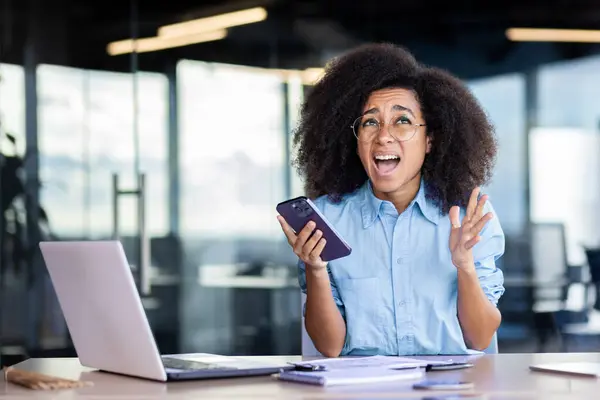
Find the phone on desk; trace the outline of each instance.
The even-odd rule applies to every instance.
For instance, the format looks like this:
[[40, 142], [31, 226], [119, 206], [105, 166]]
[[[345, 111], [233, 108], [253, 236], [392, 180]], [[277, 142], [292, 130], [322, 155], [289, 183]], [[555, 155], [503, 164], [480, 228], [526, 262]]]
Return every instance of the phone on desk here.
[[302, 230], [308, 222], [312, 221], [317, 225], [314, 231], [321, 230], [326, 241], [326, 244], [321, 254], [322, 261], [330, 261], [348, 256], [352, 252], [351, 248], [328, 221], [311, 200], [304, 196], [301, 196], [279, 203], [276, 208], [277, 212], [281, 215], [296, 233]]
[[470, 382], [455, 380], [424, 380], [413, 385], [413, 389], [434, 390], [463, 390], [470, 389], [474, 388], [474, 383]]
[[423, 397], [422, 400], [484, 400], [487, 398], [482, 395], [476, 394], [453, 394], [451, 395], [446, 395], [427, 397]]

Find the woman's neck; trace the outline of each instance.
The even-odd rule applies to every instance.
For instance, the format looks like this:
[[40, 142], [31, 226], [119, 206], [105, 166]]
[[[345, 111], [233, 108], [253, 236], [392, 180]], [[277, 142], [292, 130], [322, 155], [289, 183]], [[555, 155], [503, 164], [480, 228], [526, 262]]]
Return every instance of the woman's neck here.
[[398, 213], [400, 214], [406, 210], [406, 209], [416, 196], [420, 188], [421, 180], [421, 174], [419, 173], [410, 180], [406, 182], [398, 189], [392, 192], [383, 192], [377, 191], [374, 187], [373, 191], [376, 197], [382, 200], [389, 201], [394, 205]]

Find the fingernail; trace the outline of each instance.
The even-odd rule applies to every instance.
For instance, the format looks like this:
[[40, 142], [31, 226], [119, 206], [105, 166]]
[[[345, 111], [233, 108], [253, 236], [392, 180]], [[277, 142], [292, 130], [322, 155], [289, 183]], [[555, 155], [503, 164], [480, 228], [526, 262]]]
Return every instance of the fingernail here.
[[316, 235], [320, 236], [321, 234], [322, 236], [322, 231], [318, 230], [316, 231]]
[[315, 223], [312, 221], [309, 222], [309, 227], [312, 228], [314, 228], [315, 227]]

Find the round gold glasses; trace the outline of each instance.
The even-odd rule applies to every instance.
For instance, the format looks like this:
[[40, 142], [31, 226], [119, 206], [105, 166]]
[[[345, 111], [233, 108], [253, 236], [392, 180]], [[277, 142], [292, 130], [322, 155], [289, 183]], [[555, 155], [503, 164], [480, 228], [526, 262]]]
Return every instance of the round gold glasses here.
[[[387, 124], [383, 124], [387, 126], [388, 132], [396, 141], [407, 141], [413, 138], [418, 128], [422, 126], [426, 126], [426, 124], [416, 124], [411, 122], [406, 115], [396, 115], [391, 118]], [[357, 118], [353, 123], [351, 127], [355, 136], [358, 140], [367, 142], [371, 141], [379, 134], [382, 127], [382, 123], [376, 119], [373, 115], [364, 115]]]

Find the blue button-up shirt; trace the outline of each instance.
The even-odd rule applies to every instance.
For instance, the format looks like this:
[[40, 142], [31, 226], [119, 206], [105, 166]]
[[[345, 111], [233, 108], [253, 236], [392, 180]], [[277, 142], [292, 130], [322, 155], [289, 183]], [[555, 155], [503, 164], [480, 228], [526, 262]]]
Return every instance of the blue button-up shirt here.
[[[351, 255], [328, 263], [333, 298], [346, 322], [347, 335], [341, 355], [376, 355], [470, 354], [474, 351], [467, 349], [457, 315], [457, 271], [451, 260], [449, 241], [451, 226], [448, 216], [441, 214], [440, 209], [425, 197], [424, 183], [406, 210], [399, 214], [392, 203], [375, 198], [371, 186], [368, 182], [353, 193], [345, 196], [340, 203], [333, 203], [325, 196], [316, 199], [315, 204], [352, 248]], [[496, 267], [496, 261], [504, 253], [504, 235], [496, 215], [481, 232], [482, 239], [473, 249], [476, 269], [482, 289], [490, 301], [495, 305], [504, 291], [502, 271]], [[299, 281], [301, 289], [306, 293], [305, 265], [299, 261]], [[488, 200], [484, 212], [494, 210]]]

